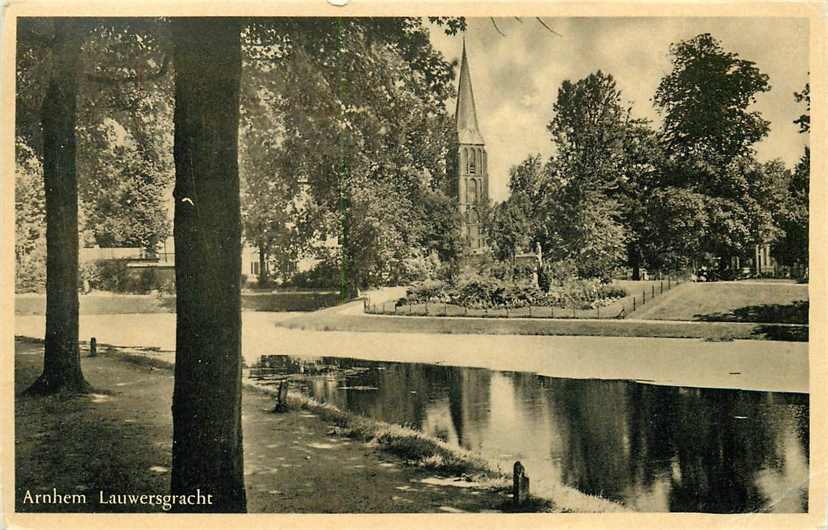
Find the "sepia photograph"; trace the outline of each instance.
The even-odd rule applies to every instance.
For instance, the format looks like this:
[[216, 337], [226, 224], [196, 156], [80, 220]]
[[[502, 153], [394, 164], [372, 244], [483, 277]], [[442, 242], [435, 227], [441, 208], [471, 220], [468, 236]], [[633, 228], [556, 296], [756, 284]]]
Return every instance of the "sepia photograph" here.
[[[778, 522], [793, 529], [825, 526], [824, 396], [823, 323], [812, 335], [811, 283], [824, 290], [825, 263], [815, 264], [825, 228], [811, 217], [821, 162], [811, 163], [811, 85], [815, 85], [815, 136], [824, 147], [822, 14], [794, 3], [770, 16], [749, 4], [736, 12], [648, 13], [552, 12], [505, 4], [493, 12], [425, 7], [415, 15], [365, 11], [281, 15], [216, 13], [7, 13], [3, 48], [4, 128], [4, 271], [3, 486], [4, 526], [44, 529], [58, 519], [24, 519], [37, 514], [121, 514], [112, 527], [167, 527], [181, 514], [392, 514], [387, 527], [424, 524], [409, 514], [432, 514], [431, 528], [459, 524], [458, 514], [488, 514], [474, 523], [552, 528], [578, 513], [590, 527], [611, 527], [645, 514], [696, 514], [708, 525]], [[331, 517], [315, 523], [360, 528], [360, 523]]]

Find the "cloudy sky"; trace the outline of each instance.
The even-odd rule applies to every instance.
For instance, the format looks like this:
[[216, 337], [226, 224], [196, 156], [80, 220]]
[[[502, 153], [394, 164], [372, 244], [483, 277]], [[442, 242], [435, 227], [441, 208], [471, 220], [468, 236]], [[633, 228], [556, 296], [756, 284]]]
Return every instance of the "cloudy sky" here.
[[[507, 198], [508, 170], [532, 152], [550, 155], [553, 149], [545, 126], [552, 119], [552, 106], [561, 82], [566, 79], [577, 80], [598, 69], [613, 74], [624, 97], [632, 106], [634, 116], [648, 118], [659, 124], [659, 117], [650, 102], [659, 81], [671, 68], [668, 44], [707, 32], [718, 38], [726, 49], [756, 63], [760, 70], [770, 76], [771, 91], [760, 96], [755, 106], [771, 124], [771, 134], [757, 147], [760, 160], [781, 158], [791, 167], [800, 156], [807, 139], [792, 122], [805, 108], [794, 101], [793, 92], [802, 90], [808, 75], [808, 19], [778, 18], [547, 18], [543, 20], [561, 36], [553, 35], [533, 19], [496, 19], [497, 25], [506, 36], [501, 36], [488, 18], [468, 19], [469, 27], [465, 35], [480, 126], [487, 146], [492, 197], [496, 200]], [[450, 60], [459, 60], [462, 47], [462, 36], [447, 37], [438, 28], [432, 28], [432, 43]]]

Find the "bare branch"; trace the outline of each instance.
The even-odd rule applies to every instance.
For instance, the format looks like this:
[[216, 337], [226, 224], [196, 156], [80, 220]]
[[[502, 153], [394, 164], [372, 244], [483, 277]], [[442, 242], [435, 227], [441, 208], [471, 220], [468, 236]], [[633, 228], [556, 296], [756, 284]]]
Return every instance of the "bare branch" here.
[[170, 59], [169, 54], [165, 54], [163, 58], [162, 63], [158, 71], [145, 75], [137, 75], [129, 77], [112, 77], [89, 72], [86, 76], [87, 80], [98, 83], [112, 85], [122, 83], [154, 81], [164, 77], [169, 69]]
[[562, 37], [562, 35], [556, 31], [554, 30], [543, 21], [541, 17], [535, 17], [538, 22], [546, 29], [550, 32], [558, 36]]
[[501, 36], [506, 37], [506, 35], [498, 26], [494, 18], [495, 17], [490, 17], [490, 20], [492, 24], [495, 29]]

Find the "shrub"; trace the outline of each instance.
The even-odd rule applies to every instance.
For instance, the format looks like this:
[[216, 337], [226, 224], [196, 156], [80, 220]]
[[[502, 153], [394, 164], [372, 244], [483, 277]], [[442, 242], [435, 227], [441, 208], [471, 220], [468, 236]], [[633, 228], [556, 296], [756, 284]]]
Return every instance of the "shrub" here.
[[[168, 294], [176, 294], [176, 287], [174, 271], [172, 271], [172, 274], [165, 274], [160, 277], [157, 288], [158, 288], [159, 293]], [[245, 279], [241, 280], [244, 281]]]
[[551, 289], [548, 296], [551, 305], [563, 307], [573, 307], [583, 309], [593, 308], [599, 305], [604, 305], [616, 299], [621, 298], [627, 295], [626, 290], [617, 286], [603, 283], [601, 280], [594, 279], [590, 280], [571, 280], [560, 286], [556, 286]]
[[156, 288], [158, 283], [156, 268], [147, 267], [149, 268], [131, 269], [127, 269], [127, 279], [125, 289], [126, 292], [136, 294], [144, 294], [148, 293]]
[[402, 299], [403, 303], [419, 303], [435, 301], [447, 302], [445, 290], [446, 283], [440, 280], [426, 280], [416, 283], [407, 289], [406, 294], [406, 298]]
[[31, 293], [29, 292], [41, 293], [45, 292], [46, 278], [46, 262], [45, 239], [42, 244], [38, 244], [32, 252], [18, 256], [16, 261], [15, 276], [15, 291], [19, 293]]
[[596, 279], [588, 280], [570, 280], [552, 288], [549, 293], [525, 280], [520, 281], [504, 280], [492, 275], [468, 274], [457, 277], [453, 283], [436, 280], [429, 280], [417, 283], [408, 289], [406, 297], [398, 301], [397, 305], [414, 304], [427, 302], [451, 304], [475, 309], [516, 308], [531, 306], [543, 306], [572, 307], [585, 309], [607, 304], [628, 294], [623, 288], [610, 284], [605, 284]]
[[299, 288], [338, 288], [340, 279], [338, 266], [335, 262], [326, 260], [318, 263], [310, 270], [296, 273], [286, 284], [287, 285]]
[[561, 286], [572, 279], [577, 277], [578, 271], [576, 263], [572, 260], [568, 259], [551, 262], [545, 262], [543, 265], [543, 272], [550, 284], [554, 282], [557, 285]]
[[408, 283], [422, 281], [435, 277], [439, 265], [434, 263], [431, 257], [418, 254], [416, 254], [403, 259], [399, 281], [403, 283]]
[[90, 287], [101, 290], [116, 292], [128, 292], [128, 286], [130, 282], [126, 261], [122, 260], [108, 260], [96, 262], [90, 265], [96, 267], [96, 274], [94, 275], [97, 279], [97, 285], [94, 284]]
[[90, 262], [79, 264], [79, 285], [82, 290], [86, 290], [87, 286], [90, 290], [96, 287], [100, 284], [100, 270], [96, 263]]

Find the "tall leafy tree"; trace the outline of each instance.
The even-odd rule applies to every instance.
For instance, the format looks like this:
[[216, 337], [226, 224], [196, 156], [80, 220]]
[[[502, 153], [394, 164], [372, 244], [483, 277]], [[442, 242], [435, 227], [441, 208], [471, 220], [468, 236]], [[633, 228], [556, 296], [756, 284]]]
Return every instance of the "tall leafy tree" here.
[[172, 141], [172, 77], [169, 73], [170, 46], [167, 28], [162, 20], [140, 19], [100, 19], [93, 26], [83, 48], [84, 62], [89, 66], [83, 76], [79, 106], [78, 133], [80, 145], [79, 169], [81, 177], [79, 184], [86, 230], [94, 242], [101, 246], [125, 246], [152, 249], [167, 237], [170, 230], [167, 211], [173, 178]]
[[656, 258], [657, 251], [651, 240], [652, 220], [646, 206], [661, 185], [661, 174], [665, 156], [658, 133], [644, 120], [629, 120], [624, 134], [622, 154], [623, 158], [620, 169], [617, 189], [609, 193], [618, 203], [620, 211], [620, 220], [627, 229], [627, 260], [632, 272], [632, 278], [636, 280], [640, 279], [642, 265], [658, 270], [664, 267]]
[[547, 127], [557, 150], [550, 164], [550, 170], [557, 184], [555, 200], [550, 205], [546, 224], [549, 235], [548, 248], [544, 248], [544, 254], [556, 260], [573, 260], [581, 276], [606, 276], [624, 261], [628, 229], [623, 225], [620, 206], [614, 195], [620, 186], [624, 159], [624, 143], [630, 118], [629, 109], [624, 106], [620, 91], [611, 75], [598, 71], [576, 82], [565, 81], [560, 88], [554, 106], [555, 116]]
[[547, 128], [557, 149], [556, 164], [562, 171], [561, 176], [568, 183], [572, 181], [568, 191], [583, 196], [594, 192], [604, 193], [617, 187], [623, 155], [624, 141], [631, 112], [623, 103], [621, 93], [612, 75], [599, 70], [576, 82], [565, 80], [559, 88], [556, 101], [553, 107], [554, 116]]
[[45, 203], [42, 164], [29, 147], [18, 136], [15, 149], [19, 152], [15, 173], [15, 292], [41, 292], [45, 287], [45, 265], [46, 253], [45, 230]]
[[784, 231], [784, 235], [779, 241], [774, 250], [775, 257], [787, 265], [795, 265], [808, 266], [809, 260], [809, 201], [810, 165], [810, 149], [806, 147], [805, 151], [795, 167], [789, 182], [787, 190], [787, 201], [779, 222], [780, 228]]
[[[786, 206], [779, 222], [784, 234], [774, 250], [776, 258], [789, 265], [798, 264], [807, 266], [809, 262], [809, 229], [810, 147], [806, 146], [802, 155], [795, 167], [788, 185]], [[793, 122], [799, 126], [801, 134], [807, 134], [810, 130], [810, 86], [807, 82], [802, 92], [794, 94], [796, 101], [805, 104], [806, 111]]]
[[[242, 73], [240, 152], [241, 204], [244, 240], [259, 250], [259, 285], [264, 286], [269, 284], [271, 275], [270, 264], [275, 261], [280, 265], [295, 262], [314, 234], [313, 225], [307, 221], [312, 211], [302, 205], [301, 180], [284, 170], [279, 164], [282, 159], [281, 144], [283, 133], [281, 110], [278, 104], [282, 87], [278, 85], [270, 64], [264, 69], [261, 61], [244, 61]], [[243, 53], [247, 52], [248, 45], [243, 47]]]
[[[75, 127], [78, 198], [78, 218], [82, 244], [98, 243], [102, 246], [142, 246], [150, 248], [169, 233], [165, 196], [169, 195], [172, 175], [171, 93], [163, 25], [156, 19], [91, 19], [82, 20]], [[48, 81], [54, 19], [44, 18], [22, 19], [17, 58], [16, 126], [18, 168], [43, 167], [43, 138], [39, 118], [40, 107]], [[36, 254], [22, 256], [27, 266], [17, 270], [35, 272], [39, 263]]]
[[720, 167], [730, 162], [734, 157], [745, 154], [751, 146], [766, 136], [769, 130], [769, 123], [759, 112], [748, 109], [756, 100], [757, 95], [770, 90], [768, 76], [760, 71], [754, 62], [740, 58], [738, 54], [724, 50], [720, 41], [710, 34], [704, 33], [687, 40], [671, 44], [672, 71], [660, 81], [653, 100], [663, 117], [663, 135], [671, 153], [680, 158], [699, 157]]
[[[75, 127], [80, 67], [80, 57], [84, 26], [79, 19], [54, 19], [52, 33], [49, 37], [49, 64], [45, 91], [40, 108], [46, 228], [46, 325], [43, 373], [26, 392], [33, 394], [53, 393], [63, 390], [78, 392], [88, 391], [89, 386], [82, 374], [78, 341], [79, 326], [78, 273], [78, 210]], [[21, 18], [20, 36], [24, 40], [27, 35], [41, 37], [38, 31]]]
[[213, 504], [194, 506], [179, 505], [177, 509], [222, 512], [246, 512], [246, 497], [244, 483], [241, 413], [241, 323], [240, 300], [241, 235], [238, 155], [239, 103], [241, 68], [241, 47], [238, 20], [216, 18], [176, 19], [171, 22], [174, 45], [175, 87], [174, 139], [175, 179], [176, 317], [176, 354], [173, 402], [173, 444], [171, 488], [173, 494], [191, 494], [197, 489], [213, 496]]
[[718, 256], [721, 268], [729, 263], [728, 256], [744, 254], [754, 243], [762, 243], [761, 234], [772, 236], [768, 219], [762, 214], [751, 194], [762, 186], [751, 181], [764, 175], [758, 167], [752, 146], [767, 135], [770, 123], [758, 112], [750, 109], [758, 95], [769, 90], [768, 76], [760, 71], [754, 63], [724, 49], [719, 41], [710, 34], [700, 34], [690, 39], [671, 44], [673, 69], [660, 82], [653, 100], [663, 119], [662, 136], [669, 159], [663, 171], [663, 185], [684, 189], [702, 196], [707, 234], [692, 261], [705, 255]]
[[494, 206], [488, 221], [484, 226], [487, 238], [496, 258], [503, 260], [512, 260], [516, 253], [533, 249], [536, 243], [548, 248], [550, 244], [547, 228], [551, 221], [549, 216], [554, 194], [559, 183], [552, 178], [552, 171], [539, 154], [532, 154], [510, 169], [510, 178], [509, 183], [510, 195], [508, 199]]
[[450, 91], [451, 67], [430, 45], [426, 29], [420, 19], [296, 19], [261, 22], [251, 29], [250, 63], [264, 63], [262, 71], [277, 63], [282, 67], [274, 70], [280, 90], [275, 102], [281, 122], [280, 155], [275, 162], [281, 176], [307, 182], [310, 200], [326, 215], [318, 216], [320, 237], [337, 236], [341, 250], [338, 262], [343, 277], [342, 295], [352, 297], [357, 289], [373, 281], [391, 281], [423, 231], [423, 226], [411, 226], [424, 193], [440, 189], [446, 174], [450, 130], [444, 103]]

